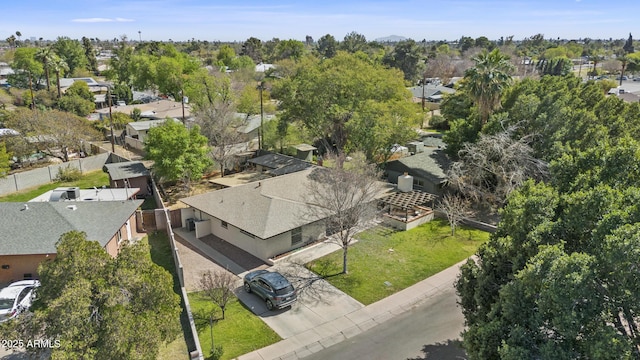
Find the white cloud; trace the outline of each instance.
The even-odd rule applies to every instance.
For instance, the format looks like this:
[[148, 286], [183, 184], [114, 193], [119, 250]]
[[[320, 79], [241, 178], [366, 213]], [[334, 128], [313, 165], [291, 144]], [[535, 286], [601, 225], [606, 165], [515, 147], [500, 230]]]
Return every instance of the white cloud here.
[[119, 18], [80, 18], [76, 19], [73, 19], [72, 22], [89, 23], [95, 23], [114, 22], [131, 22], [135, 21], [133, 19]]

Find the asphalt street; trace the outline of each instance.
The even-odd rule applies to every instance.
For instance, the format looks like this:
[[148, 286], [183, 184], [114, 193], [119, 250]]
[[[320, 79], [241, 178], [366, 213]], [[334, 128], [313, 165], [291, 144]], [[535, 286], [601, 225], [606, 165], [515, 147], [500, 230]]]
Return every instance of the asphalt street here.
[[401, 359], [418, 360], [422, 359], [435, 360], [466, 359], [464, 351], [459, 347], [457, 342], [464, 327], [464, 320], [461, 310], [457, 307], [455, 289], [451, 287], [440, 292], [436, 295], [417, 305], [413, 309], [368, 330], [358, 335], [304, 358], [306, 360], [322, 360], [333, 359], [348, 360], [371, 359], [388, 360]]

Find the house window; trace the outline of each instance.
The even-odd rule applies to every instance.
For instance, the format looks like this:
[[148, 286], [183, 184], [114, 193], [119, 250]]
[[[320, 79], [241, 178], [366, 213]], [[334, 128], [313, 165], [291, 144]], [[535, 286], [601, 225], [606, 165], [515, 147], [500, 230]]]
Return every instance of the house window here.
[[416, 178], [414, 178], [413, 183], [414, 186], [419, 188], [423, 188], [424, 186], [424, 180]]
[[121, 243], [123, 239], [122, 238], [122, 231], [120, 228], [117, 233], [117, 241], [119, 245]]
[[244, 230], [240, 229], [240, 232], [243, 234], [252, 238], [254, 238], [254, 235]]
[[302, 242], [302, 229], [303, 228], [299, 227], [298, 228], [291, 230], [291, 244], [292, 246], [298, 244]]
[[228, 227], [228, 223], [225, 221], [221, 221], [221, 227], [227, 229]]

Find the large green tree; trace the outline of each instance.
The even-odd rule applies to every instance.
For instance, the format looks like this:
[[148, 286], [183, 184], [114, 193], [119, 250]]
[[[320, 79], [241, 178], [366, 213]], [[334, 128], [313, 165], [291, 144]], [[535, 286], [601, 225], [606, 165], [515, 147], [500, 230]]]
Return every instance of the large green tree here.
[[[355, 118], [364, 120], [364, 114], [371, 109], [371, 104], [384, 104], [377, 110], [384, 110], [379, 117], [408, 114], [403, 108], [410, 100], [410, 95], [404, 86], [402, 74], [398, 70], [385, 68], [353, 54], [339, 52], [335, 57], [321, 61], [308, 59], [297, 67], [292, 75], [276, 83], [272, 95], [280, 100], [283, 119], [291, 123], [297, 122], [307, 128], [316, 139], [323, 142], [327, 151], [336, 151], [342, 157], [354, 129], [351, 125]], [[359, 145], [353, 141], [351, 150], [360, 150]], [[367, 126], [373, 130], [374, 126]], [[375, 152], [368, 151], [369, 155]]]
[[320, 56], [324, 58], [331, 58], [335, 56], [337, 52], [338, 44], [334, 36], [330, 35], [331, 34], [326, 34], [319, 39], [317, 43], [317, 51]]
[[241, 55], [245, 55], [250, 57], [255, 63], [261, 63], [263, 58], [262, 41], [254, 37], [251, 37], [245, 41], [242, 46], [242, 50]]
[[96, 242], [86, 238], [86, 233], [74, 231], [62, 235], [57, 244], [57, 254], [54, 259], [41, 264], [39, 272], [42, 285], [38, 290], [32, 316], [20, 318], [21, 339], [54, 339], [59, 341], [59, 347], [51, 348], [51, 358], [56, 359], [156, 359], [160, 345], [174, 339], [181, 329], [175, 327], [173, 320], [180, 314], [180, 298], [174, 293], [172, 276], [165, 270], [152, 262], [146, 242], [123, 246], [117, 258], [113, 258]]
[[397, 68], [403, 72], [405, 80], [412, 82], [416, 80], [418, 76], [421, 72], [420, 61], [422, 57], [421, 54], [422, 49], [418, 46], [414, 40], [406, 40], [399, 42], [394, 46], [393, 51], [384, 58], [383, 62], [389, 66]]
[[146, 158], [154, 161], [153, 172], [163, 181], [171, 181], [182, 180], [186, 188], [190, 188], [191, 179], [199, 179], [211, 164], [211, 160], [208, 156], [207, 138], [201, 134], [199, 126], [194, 126], [188, 130], [183, 124], [168, 118], [163, 124], [150, 129], [145, 140], [145, 145]]
[[19, 48], [15, 50], [12, 66], [16, 71], [27, 75], [28, 79], [28, 85], [30, 92], [30, 100], [29, 102], [32, 108], [35, 109], [34, 94], [34, 87], [37, 87], [37, 84], [34, 84], [34, 78], [37, 78], [43, 71], [43, 66], [36, 58], [39, 49], [34, 48]]
[[[539, 139], [535, 155], [550, 160], [550, 177], [548, 183], [528, 181], [510, 194], [496, 232], [478, 252], [478, 261], [470, 261], [462, 268], [457, 287], [467, 327], [463, 335], [464, 344], [470, 359], [576, 358], [622, 359], [640, 359], [638, 307], [640, 292], [640, 273], [636, 265], [639, 243], [640, 211], [637, 204], [640, 197], [640, 146], [637, 133], [639, 108], [637, 104], [626, 104], [614, 97], [605, 98], [594, 83], [582, 83], [578, 78], [547, 76], [538, 81], [526, 80], [514, 87], [505, 98], [503, 124], [516, 121]], [[496, 115], [483, 131], [498, 124]]]
[[83, 46], [81, 42], [75, 39], [71, 39], [67, 37], [58, 37], [56, 41], [52, 46], [52, 47], [56, 54], [62, 58], [67, 64], [69, 73], [73, 76], [82, 76], [82, 74], [86, 73], [89, 63]]
[[95, 101], [93, 93], [90, 90], [86, 82], [82, 81], [75, 81], [67, 90], [64, 95], [58, 100], [58, 104], [61, 110], [67, 111], [83, 117], [91, 113], [95, 108]]
[[476, 64], [465, 72], [463, 87], [474, 99], [479, 111], [480, 118], [483, 123], [486, 123], [490, 114], [500, 107], [500, 96], [512, 82], [511, 73], [513, 70], [513, 66], [506, 55], [503, 54], [497, 49], [490, 52], [485, 51], [472, 59]]

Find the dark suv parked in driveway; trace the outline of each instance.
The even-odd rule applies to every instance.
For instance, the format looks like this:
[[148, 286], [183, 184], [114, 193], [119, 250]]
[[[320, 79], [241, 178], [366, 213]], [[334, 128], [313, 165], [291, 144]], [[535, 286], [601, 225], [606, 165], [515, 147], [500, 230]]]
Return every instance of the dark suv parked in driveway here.
[[246, 274], [244, 278], [244, 290], [249, 293], [253, 292], [262, 298], [266, 303], [267, 308], [270, 310], [283, 308], [293, 304], [297, 299], [297, 295], [293, 286], [284, 276], [277, 272], [270, 272], [266, 270], [257, 270]]

